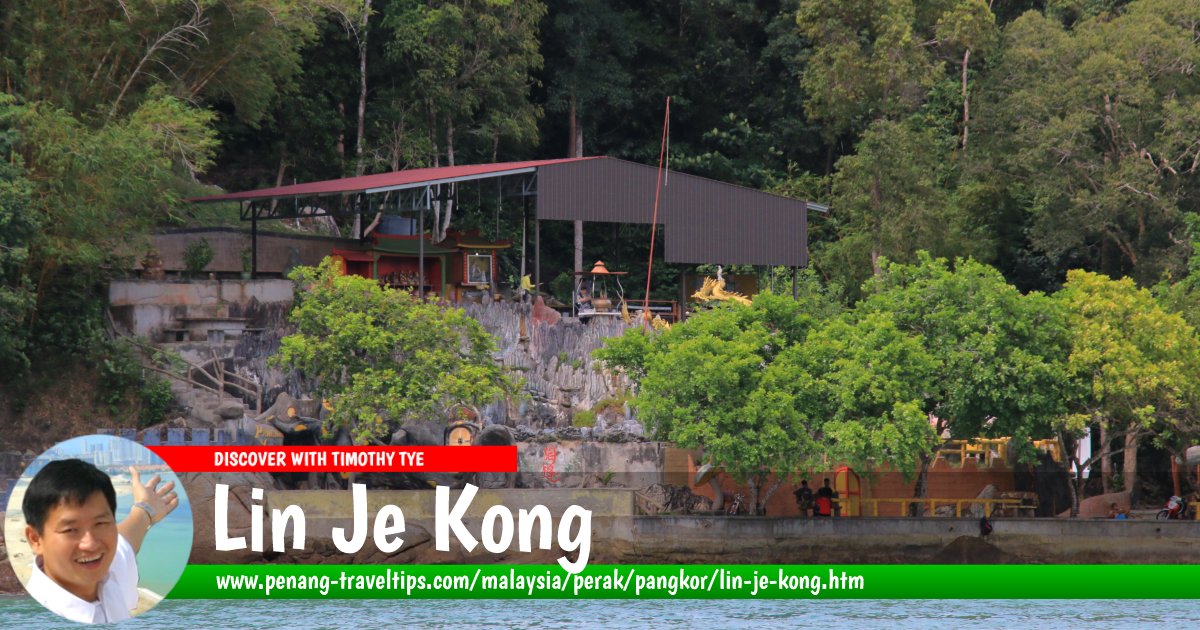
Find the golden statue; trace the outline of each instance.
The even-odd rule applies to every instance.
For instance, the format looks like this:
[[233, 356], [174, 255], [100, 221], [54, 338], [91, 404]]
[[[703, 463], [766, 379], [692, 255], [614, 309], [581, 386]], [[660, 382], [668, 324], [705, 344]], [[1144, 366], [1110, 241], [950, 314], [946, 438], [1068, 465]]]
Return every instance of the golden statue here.
[[692, 297], [697, 300], [702, 302], [713, 301], [735, 301], [745, 305], [751, 305], [751, 300], [744, 295], [736, 292], [729, 292], [725, 291], [725, 280], [719, 274], [717, 278], [706, 277], [700, 290], [693, 294]]

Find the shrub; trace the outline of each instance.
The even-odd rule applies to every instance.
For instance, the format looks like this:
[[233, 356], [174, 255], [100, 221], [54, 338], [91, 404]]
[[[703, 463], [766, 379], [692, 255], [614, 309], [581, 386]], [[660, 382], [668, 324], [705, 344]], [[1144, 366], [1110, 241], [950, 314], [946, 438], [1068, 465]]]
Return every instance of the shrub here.
[[572, 425], [576, 427], [594, 427], [596, 423], [596, 412], [589, 410], [580, 410], [575, 413], [572, 419]]
[[190, 274], [197, 275], [203, 272], [214, 257], [214, 253], [207, 239], [201, 238], [200, 240], [191, 242], [185, 249], [183, 253], [184, 263], [186, 269]]
[[149, 426], [163, 421], [165, 417], [174, 405], [175, 400], [168, 380], [159, 378], [153, 378], [144, 383], [138, 393], [138, 397], [140, 405], [139, 422], [141, 427]]
[[142, 379], [142, 367], [132, 348], [127, 344], [106, 341], [98, 342], [95, 350], [98, 361], [100, 375], [98, 393], [101, 403], [105, 404], [114, 415], [118, 413], [128, 394], [136, 388]]

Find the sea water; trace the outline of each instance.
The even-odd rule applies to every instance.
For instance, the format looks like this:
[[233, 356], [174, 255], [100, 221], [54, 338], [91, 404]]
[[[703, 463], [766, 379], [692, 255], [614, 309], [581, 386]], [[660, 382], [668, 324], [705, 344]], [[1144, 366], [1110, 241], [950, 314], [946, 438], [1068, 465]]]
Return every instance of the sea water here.
[[[374, 600], [278, 600], [269, 602], [232, 600], [166, 600], [149, 612], [119, 625], [121, 629], [148, 628], [379, 628], [399, 625], [438, 628], [751, 628], [821, 627], [906, 629], [911, 628], [1129, 628], [1149, 624], [1165, 628], [1200, 628], [1200, 601], [1104, 600], [913, 600], [899, 601], [845, 600], [607, 600], [447, 600], [425, 601]], [[29, 597], [0, 597], [0, 626], [27, 629], [82, 627], [54, 616]]]

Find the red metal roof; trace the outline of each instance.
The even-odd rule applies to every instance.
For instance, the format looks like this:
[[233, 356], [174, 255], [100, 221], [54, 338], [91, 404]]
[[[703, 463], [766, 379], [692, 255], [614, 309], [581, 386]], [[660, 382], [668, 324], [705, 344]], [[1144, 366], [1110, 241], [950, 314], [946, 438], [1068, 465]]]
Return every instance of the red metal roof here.
[[590, 157], [456, 166], [414, 169], [356, 177], [338, 179], [194, 198], [187, 200], [193, 202], [239, 201], [287, 197], [300, 197], [358, 193], [379, 189], [398, 188], [489, 176], [500, 176], [510, 172], [526, 172], [542, 166], [600, 158]]

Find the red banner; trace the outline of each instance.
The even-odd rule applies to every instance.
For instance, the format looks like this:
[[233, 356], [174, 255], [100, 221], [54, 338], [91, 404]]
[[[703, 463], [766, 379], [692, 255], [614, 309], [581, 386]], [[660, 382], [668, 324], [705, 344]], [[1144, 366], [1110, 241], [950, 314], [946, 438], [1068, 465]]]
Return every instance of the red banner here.
[[149, 446], [174, 472], [474, 472], [517, 472], [517, 450], [515, 446], [434, 446], [412, 447], [332, 446], [293, 447], [276, 446]]

